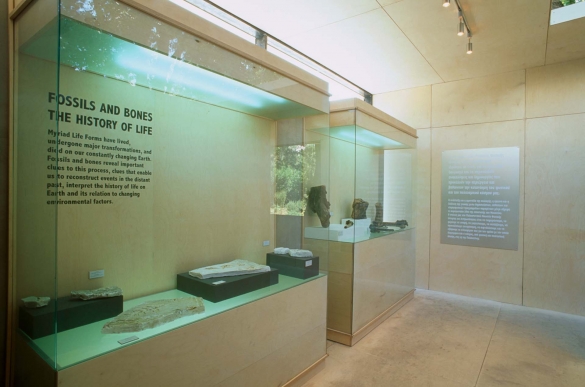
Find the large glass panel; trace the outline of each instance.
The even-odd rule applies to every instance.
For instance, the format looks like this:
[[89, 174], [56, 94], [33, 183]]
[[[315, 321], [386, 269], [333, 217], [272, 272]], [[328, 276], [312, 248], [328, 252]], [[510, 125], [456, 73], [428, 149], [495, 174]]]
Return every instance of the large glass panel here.
[[331, 105], [330, 126], [325, 129], [316, 124], [310, 128], [317, 135], [329, 135], [330, 142], [331, 223], [326, 233], [315, 227], [305, 227], [305, 235], [318, 240], [329, 239], [328, 286], [328, 319], [327, 326], [331, 333], [330, 338], [345, 343], [352, 342], [359, 331], [410, 296], [414, 290], [415, 258], [415, 235], [413, 216], [414, 169], [416, 138], [394, 127], [391, 123], [402, 125], [393, 118], [357, 100], [345, 100]]
[[[246, 288], [236, 276], [202, 280], [206, 289], [230, 285], [229, 298], [214, 299], [200, 290], [186, 290], [178, 281], [196, 281], [186, 273], [209, 265], [224, 271], [223, 263], [239, 259], [265, 266], [268, 254], [281, 243], [304, 249], [302, 231], [309, 186], [328, 183], [328, 148], [305, 136], [305, 117], [324, 113], [298, 101], [310, 95], [313, 101], [316, 91], [256, 63], [120, 3], [105, 0], [83, 1], [61, 1], [60, 15], [55, 12], [22, 27], [28, 36], [17, 44], [19, 59], [18, 142], [19, 210], [23, 231], [18, 248], [18, 264], [24, 267], [17, 281], [23, 295], [50, 295], [58, 311], [52, 322], [52, 335], [39, 334], [20, 326], [37, 350], [58, 370], [301, 284], [324, 275], [323, 270], [305, 278], [269, 273], [262, 288]], [[145, 325], [141, 316], [131, 324], [103, 327], [121, 312], [147, 307], [159, 314], [176, 299], [192, 303], [192, 296], [203, 296], [202, 306], [175, 320]], [[76, 297], [72, 292], [108, 288], [108, 297], [95, 299], [91, 291]], [[326, 262], [328, 252], [326, 244], [313, 253]], [[24, 12], [23, 20], [33, 14], [36, 2]]]
[[[65, 154], [60, 144], [63, 139], [60, 134], [61, 124], [64, 114], [60, 110], [56, 96], [59, 91], [59, 70], [58, 66], [59, 44], [58, 1], [35, 1], [15, 21], [14, 84], [14, 122], [15, 128], [13, 140], [14, 160], [14, 200], [16, 204], [13, 228], [15, 235], [15, 270], [13, 279], [15, 298], [19, 300], [18, 311], [20, 326], [26, 329], [34, 336], [43, 335], [45, 339], [43, 350], [39, 352], [51, 366], [56, 367], [56, 355], [57, 349], [55, 314], [58, 306], [55, 301], [57, 293], [57, 237], [56, 233], [57, 213], [57, 200], [64, 187], [59, 178], [64, 174], [63, 158]], [[40, 33], [44, 36], [42, 48], [25, 49]], [[40, 55], [40, 49], [47, 60], [36, 60], [34, 55]], [[35, 325], [33, 321], [40, 320], [44, 323]], [[37, 344], [31, 342], [37, 350]]]

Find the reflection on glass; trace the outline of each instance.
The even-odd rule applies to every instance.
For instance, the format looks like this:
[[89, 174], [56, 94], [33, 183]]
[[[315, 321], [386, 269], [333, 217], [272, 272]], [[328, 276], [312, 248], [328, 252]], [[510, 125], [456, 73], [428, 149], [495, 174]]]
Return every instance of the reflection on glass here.
[[[328, 183], [327, 158], [319, 141], [304, 141], [304, 117], [324, 112], [295, 101], [317, 92], [287, 77], [116, 1], [46, 1], [31, 2], [17, 22], [16, 61], [16, 123], [17, 271], [17, 297], [50, 296], [52, 303], [28, 314], [42, 317], [47, 330], [39, 333], [25, 327], [25, 313], [20, 313], [20, 328], [32, 347], [56, 369], [62, 369], [122, 347], [129, 333], [102, 333], [104, 324], [120, 314], [149, 301], [200, 296], [177, 289], [177, 275], [238, 259], [265, 266], [267, 253], [273, 250], [275, 235], [295, 235], [295, 248], [306, 248], [302, 237], [306, 206], [310, 186]], [[238, 285], [234, 296], [217, 302], [203, 301], [205, 311], [134, 332], [137, 338], [132, 344], [294, 287], [324, 275], [320, 274], [306, 280], [277, 275], [278, 280], [249, 291]], [[79, 300], [71, 292], [117, 287], [122, 290], [103, 297]], [[327, 246], [311, 246], [322, 262], [327, 262]], [[294, 143], [281, 138], [287, 125], [293, 126]], [[294, 223], [274, 221], [278, 213], [294, 219]], [[73, 317], [71, 310], [90, 309]]]

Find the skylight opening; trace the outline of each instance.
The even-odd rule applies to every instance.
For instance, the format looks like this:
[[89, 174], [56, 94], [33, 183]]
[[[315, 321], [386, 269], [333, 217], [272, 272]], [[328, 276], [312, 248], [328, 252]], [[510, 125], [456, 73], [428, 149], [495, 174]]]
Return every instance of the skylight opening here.
[[585, 0], [552, 0], [552, 8], [550, 21], [550, 25], [554, 25], [566, 22], [585, 17]]

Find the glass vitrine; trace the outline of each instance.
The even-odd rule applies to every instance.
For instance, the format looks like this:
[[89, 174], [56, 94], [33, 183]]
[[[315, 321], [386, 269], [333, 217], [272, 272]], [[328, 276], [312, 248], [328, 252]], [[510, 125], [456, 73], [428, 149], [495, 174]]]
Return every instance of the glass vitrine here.
[[414, 173], [415, 167], [416, 131], [394, 118], [358, 99], [332, 101], [328, 127], [319, 124], [319, 119], [311, 119], [311, 130], [317, 133], [328, 132], [330, 139], [330, 225], [328, 231], [317, 227], [305, 227], [305, 236], [316, 240], [329, 239], [328, 338], [351, 345], [361, 338], [382, 316], [386, 316], [405, 298], [411, 297], [414, 289], [414, 272], [415, 266], [413, 200], [415, 189]]
[[[305, 118], [328, 113], [327, 84], [277, 61], [254, 60], [255, 46], [240, 41], [240, 55], [196, 32], [198, 25], [177, 27], [182, 24], [166, 22], [118, 1], [37, 0], [32, 2], [15, 21], [14, 84], [14, 225], [15, 259], [14, 294], [19, 303], [17, 322], [29, 344], [57, 371], [271, 295], [323, 276], [327, 261], [328, 243], [316, 244], [323, 268], [308, 279], [278, 274], [261, 288], [237, 292], [216, 303], [204, 298], [196, 309], [177, 309], [180, 318], [167, 318], [138, 330], [112, 330], [103, 327], [122, 312], [149, 303], [164, 312], [166, 301], [200, 296], [177, 289], [178, 274], [239, 259], [265, 266], [266, 255], [278, 247], [303, 248], [302, 226], [310, 186], [328, 185], [329, 150], [305, 133]], [[232, 281], [225, 276], [209, 286], [221, 286]]]

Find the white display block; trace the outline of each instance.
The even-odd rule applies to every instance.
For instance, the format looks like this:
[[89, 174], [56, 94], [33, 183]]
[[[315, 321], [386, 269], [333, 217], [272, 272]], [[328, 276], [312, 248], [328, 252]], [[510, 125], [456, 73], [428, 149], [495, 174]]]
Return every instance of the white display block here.
[[[362, 240], [369, 235], [370, 232], [369, 227], [371, 223], [371, 218], [355, 220], [350, 218], [342, 219], [343, 224], [330, 224], [329, 228], [317, 227], [305, 227], [305, 238], [337, 241], [354, 242], [356, 238]], [[350, 228], [345, 228], [345, 223], [348, 219], [355, 223]]]

